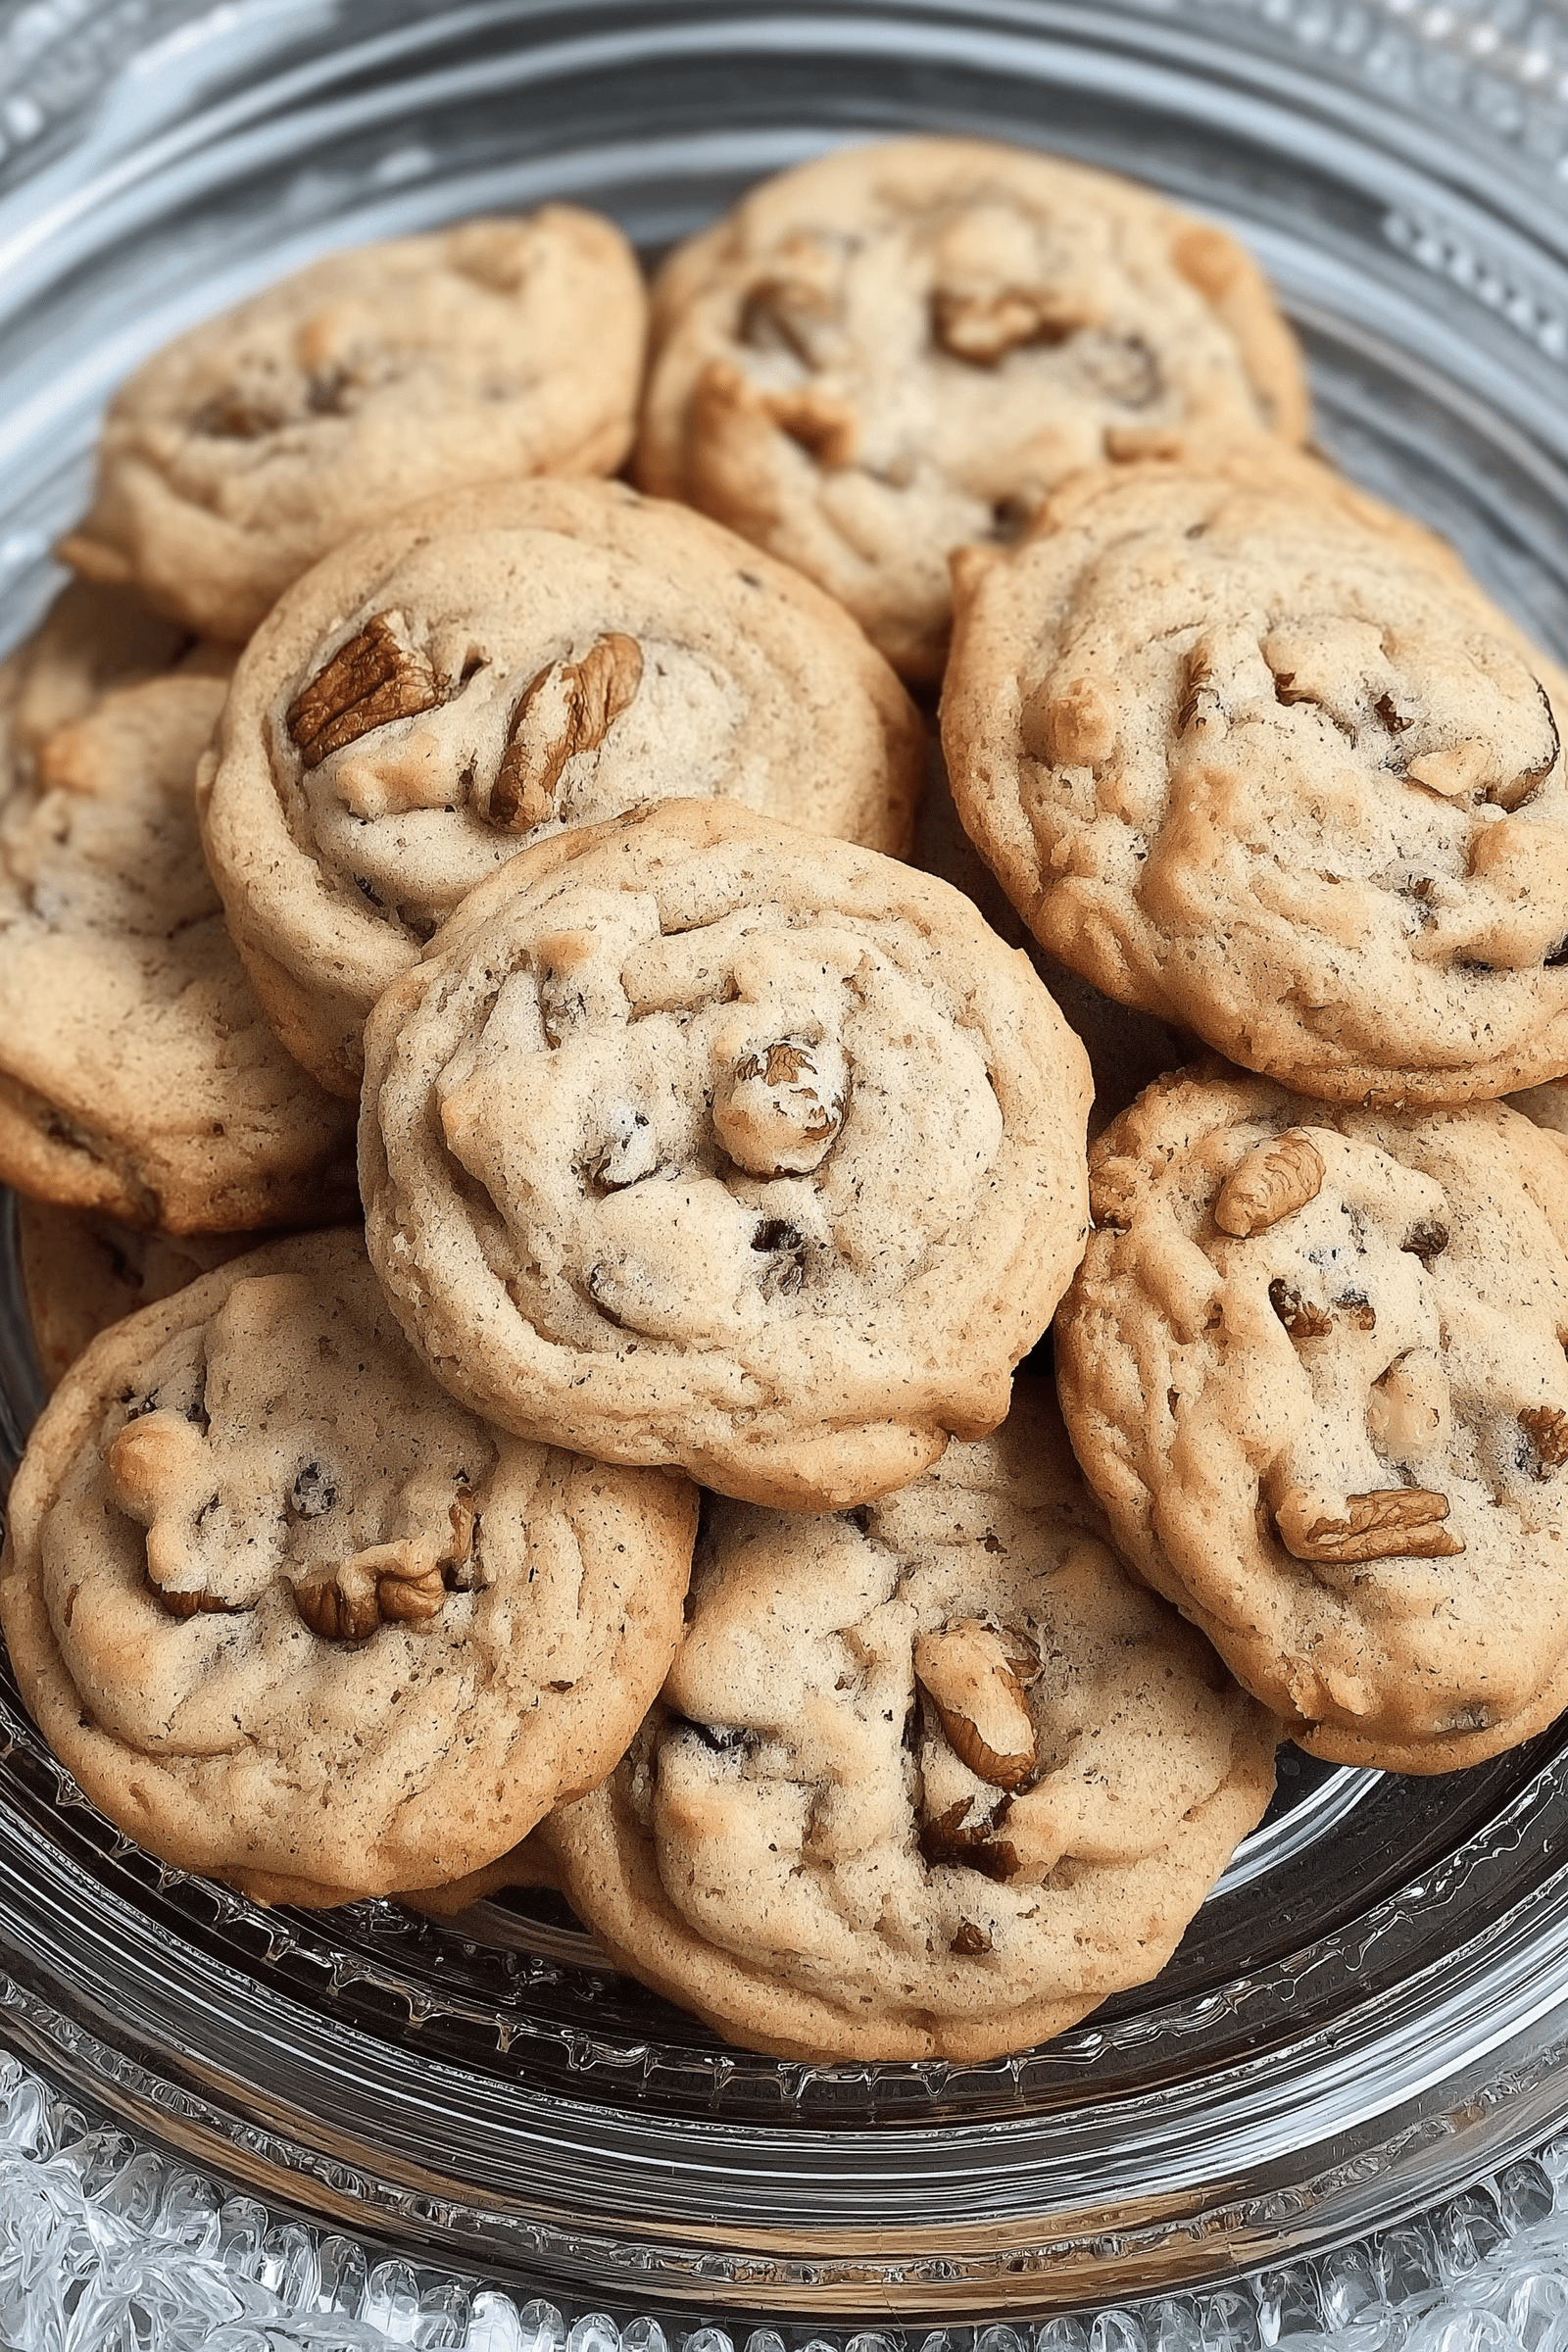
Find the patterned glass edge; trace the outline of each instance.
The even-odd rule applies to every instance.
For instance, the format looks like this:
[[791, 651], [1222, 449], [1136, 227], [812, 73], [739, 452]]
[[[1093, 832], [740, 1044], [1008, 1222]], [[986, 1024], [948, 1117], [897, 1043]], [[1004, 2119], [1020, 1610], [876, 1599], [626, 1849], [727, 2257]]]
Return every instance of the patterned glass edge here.
[[[726, 2328], [518, 2299], [479, 2275], [433, 2268], [339, 2230], [329, 2231], [222, 2185], [54, 2086], [17, 2054], [0, 2055], [0, 2341], [30, 2352], [368, 2352], [409, 2345], [461, 2352], [1568, 2352], [1568, 2132], [1414, 2219], [1325, 2254], [1255, 2271], [1224, 2284], [1023, 2324], [958, 2326], [918, 2334], [893, 2329]], [[40, 2005], [0, 1980], [0, 2031]]]

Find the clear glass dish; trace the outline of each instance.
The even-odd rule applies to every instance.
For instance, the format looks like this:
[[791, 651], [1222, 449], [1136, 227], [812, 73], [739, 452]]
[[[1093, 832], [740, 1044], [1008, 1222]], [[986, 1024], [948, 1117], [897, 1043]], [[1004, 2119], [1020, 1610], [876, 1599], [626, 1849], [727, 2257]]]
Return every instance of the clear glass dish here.
[[[903, 2329], [1125, 2301], [1330, 2246], [1396, 2222], [1541, 2142], [1568, 2102], [1568, 1730], [1459, 1777], [1406, 1782], [1285, 1761], [1281, 1797], [1160, 1979], [1039, 2052], [984, 2066], [782, 2066], [733, 2050], [606, 1969], [551, 1897], [516, 1897], [439, 1928], [378, 1903], [331, 1914], [267, 1912], [130, 1849], [62, 1779], [9, 1690], [0, 1691], [0, 2034], [84, 2097], [267, 2201], [588, 2309], [808, 2334], [873, 2312]], [[1311, 353], [1322, 444], [1360, 478], [1449, 533], [1506, 605], [1568, 659], [1568, 18], [1512, 4], [1413, 13], [1405, 0], [1109, 0], [782, 10], [593, 4], [418, 7], [245, 0], [218, 9], [40, 0], [0, 22], [0, 645], [20, 637], [52, 590], [48, 546], [82, 504], [96, 414], [127, 367], [178, 327], [331, 245], [564, 194], [612, 210], [651, 255], [707, 219], [751, 179], [836, 141], [918, 126], [1011, 135], [1140, 174], [1241, 229], [1273, 271]], [[0, 1424], [13, 1456], [37, 1398], [10, 1240], [0, 1250]]]

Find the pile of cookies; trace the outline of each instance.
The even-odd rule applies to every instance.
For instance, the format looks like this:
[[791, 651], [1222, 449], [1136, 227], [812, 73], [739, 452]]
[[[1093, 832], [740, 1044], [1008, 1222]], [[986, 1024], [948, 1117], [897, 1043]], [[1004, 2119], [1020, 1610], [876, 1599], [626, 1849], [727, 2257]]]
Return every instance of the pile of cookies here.
[[[0, 1614], [26, 1703], [94, 1802], [157, 1855], [274, 1902], [395, 1896], [448, 1914], [510, 1883], [555, 1883], [613, 1959], [742, 2044], [797, 2058], [978, 2058], [1034, 2044], [1160, 1968], [1269, 1796], [1283, 1736], [1324, 1756], [1429, 1773], [1496, 1753], [1568, 1703], [1568, 1617], [1554, 1602], [1568, 1503], [1568, 683], [1432, 539], [1311, 458], [1300, 362], [1256, 267], [1225, 233], [1103, 174], [975, 141], [917, 139], [836, 155], [774, 179], [664, 263], [652, 293], [612, 226], [564, 205], [333, 258], [172, 345], [113, 404], [91, 511], [61, 551], [78, 575], [0, 680], [0, 1173], [21, 1190], [23, 1264], [52, 1396], [13, 1488]], [[1053, 1326], [1059, 1389], [1015, 1367]]]

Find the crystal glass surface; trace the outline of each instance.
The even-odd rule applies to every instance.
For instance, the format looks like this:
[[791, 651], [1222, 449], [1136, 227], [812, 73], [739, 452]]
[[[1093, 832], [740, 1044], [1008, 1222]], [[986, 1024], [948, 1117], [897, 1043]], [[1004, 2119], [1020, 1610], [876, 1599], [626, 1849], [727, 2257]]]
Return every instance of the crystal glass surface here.
[[[1301, 2332], [1310, 2297], [1333, 2327], [1490, 2259], [1476, 2233], [1523, 2230], [1552, 2183], [1530, 2160], [1568, 2102], [1568, 1732], [1439, 1782], [1335, 1772], [1287, 1755], [1281, 1796], [1161, 1978], [1040, 2051], [983, 2066], [783, 2066], [716, 2045], [694, 2022], [612, 1975], [550, 1897], [516, 1898], [440, 1928], [379, 1903], [328, 1915], [269, 1911], [148, 1861], [87, 1807], [46, 1755], [11, 1691], [0, 1695], [0, 2032], [83, 2098], [227, 2186], [221, 2223], [236, 2271], [297, 2284], [335, 2230], [386, 2241], [362, 2288], [402, 2328], [410, 2246], [565, 2314], [583, 2352], [639, 2322], [808, 2336], [993, 2323], [999, 2352], [1031, 2321], [1100, 2305], [1093, 2352], [1201, 2340], [1251, 2344]], [[1418, 11], [1399, 0], [1037, 0], [792, 9], [480, 0], [452, 10], [356, 0], [241, 0], [209, 10], [165, 0], [37, 0], [0, 15], [0, 646], [22, 635], [53, 588], [48, 546], [83, 503], [95, 417], [125, 368], [175, 329], [333, 245], [562, 195], [611, 210], [651, 256], [708, 219], [752, 179], [835, 142], [915, 127], [995, 132], [1135, 172], [1237, 227], [1273, 271], [1311, 355], [1322, 445], [1361, 479], [1448, 532], [1500, 599], [1563, 659], [1568, 646], [1568, 18], [1523, 0]], [[13, 1455], [38, 1399], [10, 1245], [0, 1251], [0, 1433]], [[1497, 2184], [1489, 2210], [1461, 2202], [1483, 2172]], [[1086, 2326], [1062, 2319], [1059, 2348], [1089, 2352]], [[1224, 2283], [1268, 2264], [1256, 2295]]]

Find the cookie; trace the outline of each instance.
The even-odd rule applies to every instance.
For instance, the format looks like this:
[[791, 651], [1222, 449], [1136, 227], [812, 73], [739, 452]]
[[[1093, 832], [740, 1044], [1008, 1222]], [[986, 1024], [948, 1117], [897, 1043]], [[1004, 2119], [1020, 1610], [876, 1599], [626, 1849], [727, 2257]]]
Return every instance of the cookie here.
[[705, 519], [613, 485], [544, 482], [488, 488], [422, 507], [341, 550], [287, 596], [242, 659], [201, 797], [207, 849], [240, 951], [280, 1036], [325, 1086], [358, 1095], [363, 1026], [370, 1006], [469, 891], [534, 839], [662, 797], [717, 795], [897, 854], [906, 848], [924, 771], [921, 728], [906, 694], [852, 622], [817, 590]]
[[635, 458], [636, 479], [660, 495], [686, 499], [802, 569], [845, 603], [897, 668], [914, 680], [941, 677], [950, 618], [949, 553], [962, 543], [1009, 540], [1052, 486], [1084, 465], [1277, 432], [1298, 441], [1307, 426], [1307, 400], [1299, 358], [1255, 263], [1228, 235], [1130, 182], [1026, 150], [971, 139], [914, 138], [828, 155], [761, 184], [721, 222], [674, 252], [655, 284], [653, 363]]
[[984, 2059], [1038, 2043], [1162, 1967], [1239, 1840], [1260, 1819], [1273, 1788], [1277, 1724], [1232, 1683], [1205, 1642], [1121, 1567], [1069, 1452], [1048, 1385], [1021, 1376], [1009, 1420], [991, 1440], [952, 1446], [940, 1464], [901, 1492], [849, 1516], [787, 1515], [721, 1503], [704, 1520], [682, 1644], [658, 1706], [617, 1772], [593, 1795], [552, 1817], [541, 1834], [557, 1856], [565, 1895], [615, 1963], [743, 2045], [792, 2059]]
[[589, 1788], [618, 1758], [663, 1676], [676, 1641], [696, 1521], [695, 1491], [669, 1474], [614, 1470], [492, 1431], [442, 1394], [410, 1353], [351, 1230], [273, 1243], [104, 1333], [64, 1380], [34, 1432], [13, 1489], [0, 1608], [18, 1686], [54, 1751], [114, 1824], [168, 1863], [225, 1879], [266, 1900], [330, 1902], [441, 1884], [497, 1860], [561, 1796]]
[[679, 1463], [718, 1491], [788, 1508], [845, 1507], [906, 1482], [939, 1455], [950, 1435], [980, 1436], [1005, 1415], [1011, 1368], [1044, 1330], [1083, 1247], [1086, 1057], [1022, 956], [1003, 947], [959, 894], [899, 862], [714, 802], [686, 802], [540, 843], [473, 894], [369, 1019], [360, 1162], [371, 1255], [410, 1336], [453, 1394], [502, 1425], [613, 1460]]
[[646, 299], [634, 255], [612, 222], [571, 206], [551, 205], [524, 219], [493, 219], [330, 256], [191, 330], [152, 357], [120, 391], [105, 420], [93, 505], [60, 549], [64, 559], [92, 580], [135, 584], [154, 605], [202, 632], [242, 644], [290, 582], [342, 540], [417, 499], [494, 478], [613, 471], [630, 445], [646, 329]]
[[103, 1214], [64, 1207], [20, 1195], [16, 1201], [18, 1257], [35, 1352], [47, 1386], [52, 1390], [96, 1335], [143, 1306], [155, 1302], [258, 1245], [255, 1233], [173, 1236], [140, 1231]]
[[176, 1234], [323, 1222], [357, 1210], [353, 1118], [289, 1056], [269, 1026], [231, 945], [201, 850], [194, 800], [194, 770], [224, 700], [224, 680], [187, 667], [102, 693], [82, 714], [46, 731], [0, 723], [0, 1178], [45, 1199]]
[[1098, 1141], [1091, 1158], [1095, 1234], [1054, 1327], [1057, 1377], [1072, 1443], [1132, 1565], [1204, 1631], [1240, 1680], [1289, 1721], [1299, 1744], [1333, 1761], [1413, 1772], [1451, 1770], [1496, 1753], [1544, 1727], [1568, 1701], [1568, 1622], [1560, 1603], [1568, 1516], [1568, 1161], [1553, 1139], [1499, 1102], [1427, 1113], [1331, 1108], [1214, 1062], [1157, 1083]]
[[1310, 1096], [1345, 1102], [1435, 1103], [1496, 1096], [1568, 1070], [1568, 786], [1555, 712], [1568, 711], [1568, 679], [1492, 605], [1442, 543], [1307, 459], [1285, 450], [1213, 467], [1103, 469], [1065, 488], [1043, 514], [1040, 531], [1008, 556], [963, 558], [942, 733], [963, 822], [1045, 946], [1106, 994], [1192, 1030], [1231, 1058]]

